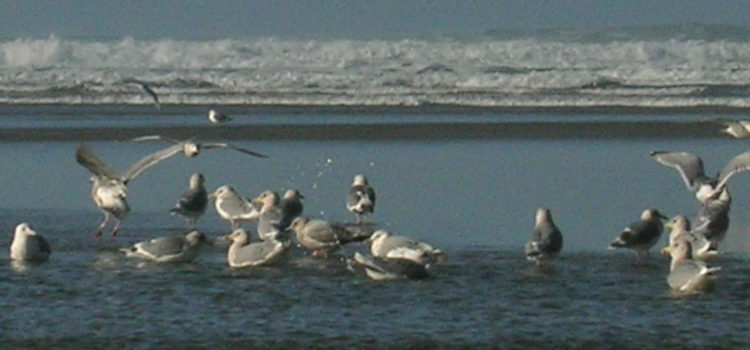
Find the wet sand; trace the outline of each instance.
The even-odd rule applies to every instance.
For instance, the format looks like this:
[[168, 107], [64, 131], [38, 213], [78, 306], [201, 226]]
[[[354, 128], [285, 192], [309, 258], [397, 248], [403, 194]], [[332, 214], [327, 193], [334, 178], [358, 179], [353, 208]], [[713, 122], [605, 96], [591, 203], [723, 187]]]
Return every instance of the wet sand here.
[[210, 126], [172, 127], [106, 127], [84, 128], [10, 128], [0, 130], [0, 140], [6, 142], [65, 141], [98, 141], [125, 140], [149, 134], [167, 135], [179, 139], [185, 139], [199, 135], [202, 140], [402, 140], [499, 139], [546, 139], [641, 138], [707, 138], [728, 137], [718, 132], [718, 125], [708, 122], [580, 122], [570, 123], [548, 122], [499, 122], [497, 123], [409, 123], [387, 124], [332, 124], [328, 125], [314, 124], [248, 125], [218, 127]]
[[[185, 139], [199, 135], [202, 140], [439, 140], [462, 139], [525, 139], [666, 138], [723, 138], [728, 137], [718, 132], [720, 125], [704, 120], [677, 121], [673, 120], [629, 121], [628, 115], [736, 115], [739, 119], [748, 112], [744, 109], [686, 108], [656, 109], [642, 108], [479, 108], [456, 106], [422, 106], [418, 107], [398, 106], [324, 106], [226, 106], [221, 109], [231, 115], [301, 115], [298, 121], [292, 123], [230, 124], [219, 127], [212, 125], [141, 127], [102, 126], [82, 127], [17, 127], [0, 129], [0, 141], [12, 142], [59, 141], [95, 141], [126, 140], [148, 134], [168, 135], [174, 138]], [[163, 111], [155, 111], [152, 106], [108, 105], [0, 105], [0, 118], [22, 118], [26, 116], [47, 116], [61, 120], [84, 117], [113, 118], [127, 114], [157, 117], [204, 114], [210, 106], [180, 105], [164, 107]], [[305, 122], [304, 115], [319, 114], [336, 116], [357, 115], [405, 115], [404, 121], [384, 123], [350, 123], [338, 120], [334, 123]], [[612, 116], [612, 121], [510, 121], [502, 116], [515, 115], [537, 115], [550, 113], [571, 116], [601, 115]], [[497, 121], [484, 119], [480, 122], [410, 122], [408, 116], [453, 114], [485, 116], [498, 115]]]

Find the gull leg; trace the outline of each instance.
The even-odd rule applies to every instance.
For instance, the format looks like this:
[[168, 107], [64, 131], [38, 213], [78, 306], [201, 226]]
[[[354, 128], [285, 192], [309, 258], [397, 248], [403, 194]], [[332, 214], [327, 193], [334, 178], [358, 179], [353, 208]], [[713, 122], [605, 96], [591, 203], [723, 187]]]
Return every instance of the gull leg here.
[[106, 226], [110, 219], [110, 215], [108, 212], [104, 212], [105, 217], [103, 221], [100, 225], [97, 231], [94, 233], [94, 237], [100, 237], [102, 236], [104, 227]]
[[111, 233], [112, 236], [116, 236], [118, 234], [120, 226], [122, 222], [122, 220], [116, 218], [116, 224]]

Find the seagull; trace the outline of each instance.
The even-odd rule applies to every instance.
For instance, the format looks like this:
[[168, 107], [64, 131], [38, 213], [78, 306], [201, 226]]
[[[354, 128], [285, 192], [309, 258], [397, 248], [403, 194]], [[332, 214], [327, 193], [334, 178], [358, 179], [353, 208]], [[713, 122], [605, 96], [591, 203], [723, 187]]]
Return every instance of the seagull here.
[[649, 155], [662, 164], [676, 169], [679, 173], [688, 189], [695, 193], [696, 198], [700, 203], [705, 204], [720, 193], [727, 184], [730, 178], [737, 173], [750, 170], [750, 152], [743, 153], [735, 157], [727, 163], [717, 176], [712, 178], [705, 175], [702, 159], [690, 153], [684, 152], [652, 151]]
[[700, 260], [706, 260], [714, 256], [718, 255], [715, 245], [710, 242], [704, 235], [698, 232], [690, 232], [690, 221], [683, 215], [677, 215], [666, 224], [665, 223], [665, 228], [671, 229], [669, 236], [669, 246], [672, 246], [678, 239], [687, 239], [691, 244], [693, 257]]
[[194, 261], [198, 254], [202, 244], [211, 245], [205, 235], [197, 231], [192, 231], [183, 236], [170, 236], [157, 238], [149, 241], [139, 242], [128, 248], [120, 249], [125, 253], [127, 257], [134, 257], [158, 263], [182, 263]]
[[720, 131], [733, 137], [739, 139], [746, 138], [750, 137], [750, 121], [733, 120], [729, 119], [721, 118], [717, 118], [712, 121], [722, 124], [725, 128], [720, 130]]
[[715, 245], [722, 241], [728, 230], [730, 221], [729, 214], [732, 198], [726, 186], [716, 199], [712, 200], [706, 204], [702, 204], [698, 212], [695, 228], [692, 231], [704, 236]]
[[355, 251], [354, 262], [364, 267], [365, 271], [370, 278], [374, 280], [385, 280], [408, 279], [415, 280], [429, 277], [426, 267], [422, 264], [406, 259], [398, 258], [389, 258], [367, 257]]
[[428, 264], [445, 261], [445, 254], [441, 250], [437, 249], [426, 243], [415, 240], [408, 237], [398, 235], [394, 235], [387, 231], [381, 229], [376, 231], [365, 241], [371, 244], [371, 252], [374, 257], [379, 258], [399, 258], [409, 260], [421, 264]]
[[267, 190], [262, 192], [259, 196], [253, 199], [252, 202], [255, 205], [260, 206], [260, 211], [257, 228], [258, 234], [261, 240], [265, 240], [276, 239], [280, 232], [279, 223], [282, 218], [281, 208], [279, 206], [280, 200], [278, 195], [275, 191]]
[[356, 215], [357, 219], [357, 224], [361, 224], [364, 217], [374, 212], [376, 197], [373, 188], [369, 186], [368, 182], [365, 176], [361, 174], [357, 174], [354, 178], [347, 197], [347, 209]]
[[226, 143], [200, 143], [191, 138], [187, 140], [182, 141], [158, 135], [148, 135], [132, 139], [131, 141], [137, 142], [152, 141], [164, 141], [174, 144], [167, 150], [170, 150], [168, 157], [178, 153], [183, 152], [188, 157], [194, 157], [200, 154], [201, 151], [205, 149], [214, 149], [218, 148], [225, 149], [230, 149], [244, 153], [253, 156], [261, 158], [268, 158], [268, 156], [251, 150], [230, 145]]
[[632, 223], [627, 227], [623, 231], [610, 245], [609, 249], [621, 248], [625, 248], [633, 250], [637, 253], [639, 262], [643, 260], [643, 255], [647, 253], [650, 248], [658, 241], [663, 231], [663, 224], [661, 219], [668, 219], [656, 209], [651, 208], [642, 212], [640, 220]]
[[117, 221], [112, 231], [113, 236], [117, 234], [121, 224], [130, 209], [126, 199], [127, 184], [143, 171], [170, 156], [170, 149], [161, 150], [146, 156], [135, 163], [122, 175], [118, 175], [110, 166], [105, 163], [85, 145], [81, 143], [76, 152], [76, 161], [92, 173], [91, 181], [92, 185], [91, 195], [95, 203], [103, 212], [105, 217], [94, 236], [100, 237], [104, 228], [112, 217]]
[[31, 224], [25, 222], [16, 226], [13, 239], [10, 248], [10, 259], [17, 261], [29, 261], [42, 262], [48, 260], [51, 250], [47, 241], [33, 229]]
[[208, 202], [208, 195], [204, 186], [205, 178], [201, 173], [195, 173], [190, 177], [189, 184], [189, 190], [183, 193], [178, 201], [170, 211], [174, 215], [179, 215], [186, 219], [191, 227], [194, 227], [198, 218], [203, 215], [206, 210]]
[[292, 222], [289, 229], [295, 232], [299, 243], [306, 248], [312, 250], [314, 257], [327, 258], [329, 254], [339, 249], [343, 244], [365, 239], [349, 231], [344, 227], [339, 225], [333, 224], [323, 220], [310, 219], [303, 217], [297, 217]]
[[301, 215], [303, 211], [302, 199], [305, 197], [296, 189], [288, 189], [284, 194], [279, 205], [281, 210], [281, 219], [278, 225], [279, 229], [284, 230], [288, 229], [289, 225], [291, 224], [292, 220]]
[[527, 259], [536, 262], [538, 265], [545, 261], [553, 260], [559, 254], [562, 249], [563, 243], [563, 238], [561, 233], [554, 223], [550, 214], [550, 210], [546, 208], [538, 208], [535, 217], [535, 226], [530, 241], [525, 244], [525, 252]]
[[222, 124], [226, 122], [233, 120], [225, 114], [222, 113], [214, 109], [210, 109], [208, 114], [208, 118], [211, 123], [214, 124]]
[[240, 222], [247, 221], [258, 220], [260, 213], [248, 200], [243, 197], [232, 187], [228, 185], [223, 185], [209, 195], [209, 199], [215, 200], [215, 208], [218, 214], [224, 219], [230, 221], [233, 230], [239, 229]]
[[704, 262], [692, 259], [692, 248], [690, 242], [685, 239], [678, 239], [668, 247], [663, 249], [662, 253], [671, 255], [670, 273], [667, 278], [667, 282], [673, 290], [684, 293], [688, 293], [706, 291], [712, 287], [714, 280], [713, 275], [722, 269], [719, 267], [708, 268]]
[[275, 240], [270, 240], [248, 244], [249, 240], [248, 235], [245, 230], [240, 228], [233, 231], [233, 233], [225, 237], [226, 240], [232, 241], [227, 254], [227, 261], [230, 267], [235, 268], [253, 267], [270, 264], [278, 260], [290, 245], [289, 241], [283, 242]]
[[152, 99], [155, 106], [159, 111], [161, 111], [161, 107], [158, 96], [150, 86], [145, 82], [135, 79], [127, 79], [123, 82], [138, 84], [142, 90], [144, 92], [149, 95]]

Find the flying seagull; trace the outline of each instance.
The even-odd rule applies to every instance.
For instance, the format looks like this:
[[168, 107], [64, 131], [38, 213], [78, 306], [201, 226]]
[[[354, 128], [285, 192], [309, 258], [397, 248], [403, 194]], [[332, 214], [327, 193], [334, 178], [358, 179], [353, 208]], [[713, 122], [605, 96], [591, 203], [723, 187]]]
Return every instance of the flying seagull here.
[[130, 140], [135, 142], [156, 141], [165, 141], [173, 144], [173, 146], [169, 148], [173, 152], [170, 156], [180, 152], [182, 152], [188, 157], [194, 157], [200, 154], [201, 150], [208, 149], [229, 149], [233, 150], [256, 157], [263, 158], [268, 158], [268, 156], [248, 149], [235, 146], [225, 143], [201, 143], [192, 138], [187, 140], [182, 141], [171, 138], [158, 135], [147, 135]]

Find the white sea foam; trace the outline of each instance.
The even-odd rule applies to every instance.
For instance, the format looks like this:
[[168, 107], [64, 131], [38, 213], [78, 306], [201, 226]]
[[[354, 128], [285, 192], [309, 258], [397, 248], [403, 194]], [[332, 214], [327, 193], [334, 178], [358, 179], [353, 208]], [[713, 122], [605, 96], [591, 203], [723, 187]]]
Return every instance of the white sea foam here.
[[149, 83], [165, 105], [181, 103], [208, 104], [369, 105], [451, 104], [473, 106], [696, 106], [745, 106], [750, 95], [750, 42], [693, 40], [562, 41], [534, 38], [509, 39], [365, 41], [316, 41], [264, 39], [200, 41], [143, 41], [128, 37], [118, 41], [81, 41], [51, 37], [41, 40], [19, 40], [0, 42], [0, 103], [103, 103], [150, 104], [151, 100], [127, 80], [138, 79]]

